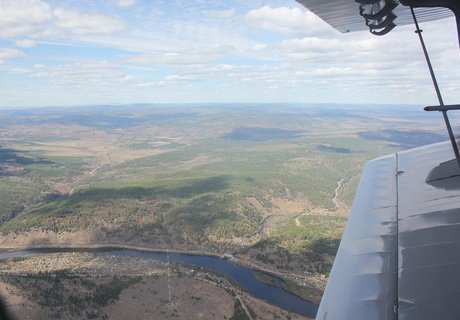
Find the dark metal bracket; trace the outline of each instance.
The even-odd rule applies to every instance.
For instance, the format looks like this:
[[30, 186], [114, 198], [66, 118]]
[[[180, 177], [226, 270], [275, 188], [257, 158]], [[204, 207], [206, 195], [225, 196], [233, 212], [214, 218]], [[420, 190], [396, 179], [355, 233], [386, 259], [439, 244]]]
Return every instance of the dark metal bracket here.
[[394, 9], [398, 6], [398, 4], [392, 1], [388, 1], [390, 2], [386, 2], [385, 6], [383, 8], [379, 8], [380, 10], [374, 13], [365, 13], [365, 11], [366, 5], [360, 5], [360, 15], [366, 19], [369, 20], [377, 20], [382, 19], [391, 14]]
[[370, 28], [370, 31], [373, 35], [382, 36], [387, 34], [397, 26], [393, 23], [390, 23], [382, 29], [381, 30], [377, 30], [377, 28]]
[[445, 111], [456, 110], [460, 110], [460, 105], [458, 104], [454, 105], [450, 105], [436, 106], [428, 106], [424, 107], [424, 110], [427, 111], [438, 111], [440, 112]]
[[366, 25], [368, 26], [371, 33], [375, 35], [381, 36], [389, 33], [392, 29], [396, 27], [394, 20], [398, 17], [392, 12], [399, 4], [394, 0], [355, 0], [355, 2], [359, 3], [359, 13], [365, 20]]
[[376, 21], [379, 23], [371, 23], [371, 20], [366, 20], [366, 25], [371, 29], [381, 29], [386, 27], [392, 23], [397, 17], [397, 16], [392, 13], [389, 14], [389, 15], [385, 17], [385, 19], [379, 22], [380, 21]]

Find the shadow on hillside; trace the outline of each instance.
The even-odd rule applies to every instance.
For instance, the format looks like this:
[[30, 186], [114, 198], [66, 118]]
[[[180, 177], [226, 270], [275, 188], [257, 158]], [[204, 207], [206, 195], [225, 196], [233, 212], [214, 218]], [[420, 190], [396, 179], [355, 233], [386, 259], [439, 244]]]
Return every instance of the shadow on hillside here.
[[135, 187], [109, 188], [98, 188], [82, 190], [69, 197], [67, 204], [75, 203], [84, 200], [92, 200], [92, 201], [108, 199], [127, 198], [141, 199], [142, 198], [151, 198], [151, 199], [168, 197], [177, 198], [187, 198], [206, 193], [220, 191], [229, 188], [230, 184], [230, 178], [226, 176], [217, 176], [197, 180], [193, 180], [180, 186], [164, 187]]
[[20, 175], [24, 173], [23, 167], [39, 164], [53, 164], [53, 162], [47, 160], [25, 156], [24, 151], [7, 148], [0, 146], [0, 177], [4, 177]]
[[228, 133], [221, 136], [221, 138], [233, 140], [261, 141], [271, 140], [276, 139], [284, 139], [297, 138], [302, 136], [303, 132], [299, 130], [288, 130], [279, 128], [275, 128], [247, 127], [241, 127], [235, 129]]
[[10, 148], [7, 148], [0, 146], [0, 166], [10, 163], [11, 164], [17, 164], [25, 166], [27, 165], [38, 164], [50, 164], [54, 162], [52, 162], [47, 160], [39, 159], [28, 157], [21, 155], [22, 151]]
[[331, 256], [335, 256], [337, 252], [341, 239], [321, 238], [319, 238], [311, 243], [310, 247], [313, 252], [319, 254], [326, 254]]

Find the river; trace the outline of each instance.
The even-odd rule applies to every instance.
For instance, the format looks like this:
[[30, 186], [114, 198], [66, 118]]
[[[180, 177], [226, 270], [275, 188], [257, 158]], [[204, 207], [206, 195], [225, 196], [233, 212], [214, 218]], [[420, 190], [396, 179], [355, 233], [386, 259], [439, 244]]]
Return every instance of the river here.
[[[186, 264], [192, 266], [200, 267], [219, 274], [224, 275], [246, 289], [252, 296], [264, 300], [270, 304], [295, 313], [308, 317], [314, 318], [318, 309], [318, 305], [310, 301], [301, 298], [283, 289], [281, 286], [283, 280], [277, 278], [278, 286], [269, 285], [259, 280], [255, 275], [254, 270], [237, 265], [227, 260], [209, 256], [201, 255], [192, 255], [180, 253], [170, 253], [169, 258], [170, 262]], [[3, 260], [15, 257], [23, 257], [37, 254], [63, 252], [92, 252], [103, 253], [121, 256], [138, 257], [148, 259], [153, 259], [167, 262], [167, 254], [164, 252], [156, 252], [128, 249], [104, 248], [93, 249], [93, 248], [43, 248], [9, 252], [0, 252], [0, 260]]]

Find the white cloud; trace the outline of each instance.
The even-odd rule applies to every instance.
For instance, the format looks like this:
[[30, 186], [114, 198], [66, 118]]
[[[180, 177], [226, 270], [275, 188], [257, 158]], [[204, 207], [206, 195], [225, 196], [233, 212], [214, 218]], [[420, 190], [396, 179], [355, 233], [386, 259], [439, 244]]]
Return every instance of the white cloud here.
[[33, 35], [38, 35], [46, 33], [46, 23], [51, 20], [52, 16], [51, 10], [48, 4], [38, 0], [2, 0], [0, 3], [0, 37], [9, 38], [26, 35], [30, 36]]
[[[127, 10], [113, 7], [134, 4], [132, 0], [107, 0], [108, 5], [90, 0], [80, 1], [49, 1], [49, 5], [43, 0], [0, 0], [0, 38], [6, 43], [15, 43], [16, 48], [0, 48], [0, 70], [6, 80], [9, 74], [14, 73], [14, 85], [27, 87], [32, 82], [49, 89], [43, 103], [51, 102], [60, 94], [63, 102], [69, 100], [68, 92], [76, 92], [76, 103], [83, 101], [75, 88], [84, 88], [98, 101], [123, 99], [130, 101], [154, 98], [177, 101], [195, 98], [200, 101], [205, 97], [210, 100], [233, 99], [276, 101], [284, 99], [291, 101], [379, 101], [404, 102], [428, 100], [433, 96], [425, 63], [412, 27], [398, 27], [385, 37], [374, 37], [367, 32], [339, 34], [310, 12], [300, 8], [285, 2], [268, 0], [247, 1], [238, 0], [230, 5], [208, 0], [136, 1], [135, 6]], [[424, 25], [426, 40], [439, 81], [446, 98], [458, 96], [456, 85], [460, 79], [457, 39], [452, 24], [438, 21], [438, 26]], [[11, 63], [4, 63], [11, 59], [23, 57], [24, 53], [16, 49], [29, 48], [35, 45], [40, 46], [40, 54], [33, 54], [36, 50], [25, 50], [27, 57]], [[31, 94], [30, 97], [19, 96], [22, 100], [41, 101]], [[75, 50], [61, 46], [78, 46]], [[105, 52], [104, 57], [107, 61], [98, 61]]]
[[195, 80], [195, 78], [191, 76], [186, 76], [175, 74], [165, 76], [163, 80], [159, 81], [158, 85], [170, 85], [175, 84], [179, 82], [182, 82], [187, 83], [187, 82]]
[[34, 66], [34, 70], [30, 73], [30, 77], [37, 78], [44, 78], [49, 80], [53, 83], [63, 85], [72, 85], [84, 87], [101, 86], [108, 86], [126, 82], [127, 80], [131, 80], [130, 77], [120, 71], [118, 65], [114, 63], [106, 61], [79, 61], [74, 63], [68, 64], [52, 65], [50, 66], [38, 64]]
[[253, 45], [250, 49], [252, 51], [261, 51], [267, 49], [267, 45], [263, 43], [261, 43]]
[[183, 50], [179, 52], [153, 53], [139, 55], [125, 58], [125, 61], [132, 63], [136, 63], [150, 65], [191, 65], [204, 64], [214, 60], [234, 50], [232, 47], [215, 45], [216, 46], [211, 46], [195, 48], [190, 48], [187, 50]]
[[8, 73], [15, 74], [29, 74], [30, 72], [30, 70], [26, 68], [22, 68], [12, 67], [14, 68], [9, 68], [5, 69]]
[[[59, 8], [53, 10], [48, 3], [38, 0], [0, 0], [0, 38], [12, 38], [25, 37], [25, 39], [19, 39], [15, 41], [18, 47], [31, 47], [36, 44], [32, 42], [36, 39], [46, 40], [47, 39], [57, 39], [63, 35], [60, 33], [59, 28], [70, 31], [75, 34], [109, 34], [124, 29], [124, 23], [120, 18], [101, 14], [85, 13], [74, 10]], [[125, 0], [125, 4], [129, 3]]]
[[24, 57], [25, 55], [23, 52], [16, 49], [10, 48], [0, 48], [0, 64], [3, 64], [6, 60], [10, 59], [21, 58], [19, 57]]
[[166, 81], [179, 81], [188, 80], [192, 80], [195, 78], [188, 76], [183, 76], [175, 74], [171, 75], [169, 75], [164, 78], [163, 80]]
[[118, 0], [117, 2], [117, 6], [122, 7], [126, 7], [134, 5], [135, 1], [136, 0]]
[[236, 14], [236, 10], [234, 9], [228, 9], [226, 10], [222, 10], [210, 11], [209, 14], [210, 16], [215, 18], [226, 19], [233, 18]]
[[348, 76], [352, 75], [357, 76], [374, 76], [379, 74], [379, 71], [375, 69], [369, 68], [358, 68], [350, 66], [348, 67], [339, 67], [319, 68], [315, 70], [314, 70], [313, 74], [319, 76]]
[[83, 13], [76, 11], [59, 8], [54, 10], [54, 15], [57, 19], [57, 25], [62, 28], [66, 29], [70, 29], [72, 33], [79, 34], [110, 34], [124, 29], [124, 24], [122, 20], [118, 18], [99, 14], [91, 14]]
[[149, 87], [153, 87], [158, 85], [157, 82], [140, 82], [142, 83], [135, 84], [134, 87], [142, 88]]
[[315, 37], [306, 37], [308, 38], [284, 40], [281, 44], [281, 46], [286, 49], [290, 52], [296, 53], [315, 52], [323, 53], [339, 51], [343, 48], [342, 42], [337, 39], [323, 39]]
[[28, 39], [19, 39], [21, 40], [16, 40], [16, 46], [24, 48], [28, 48], [35, 47], [36, 45], [36, 41]]
[[298, 8], [281, 7], [275, 8], [268, 6], [264, 6], [260, 8], [252, 10], [246, 13], [245, 18], [252, 26], [280, 33], [302, 35], [325, 33], [330, 33], [333, 29], [327, 25], [318, 17], [309, 11], [303, 11]]
[[[328, 38], [307, 37], [300, 39], [293, 39], [282, 41], [280, 47], [282, 56], [289, 59], [308, 61], [309, 63], [318, 62], [331, 65], [337, 62], [343, 63], [346, 61], [355, 61], [360, 60], [361, 62], [371, 60], [375, 57], [375, 53], [379, 51], [381, 46], [378, 40], [374, 38], [364, 37], [358, 40], [354, 40], [341, 38]], [[373, 59], [377, 61], [380, 59]]]
[[120, 81], [125, 82], [131, 82], [135, 80], [136, 78], [130, 75], [123, 75], [125, 76], [121, 76], [119, 79]]

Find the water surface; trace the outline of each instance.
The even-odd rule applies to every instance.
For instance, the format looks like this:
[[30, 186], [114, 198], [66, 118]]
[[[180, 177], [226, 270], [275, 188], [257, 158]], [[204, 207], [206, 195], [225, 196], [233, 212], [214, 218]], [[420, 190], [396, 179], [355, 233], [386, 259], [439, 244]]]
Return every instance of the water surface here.
[[[285, 290], [280, 285], [284, 282], [278, 278], [276, 282], [277, 286], [273, 286], [265, 283], [256, 278], [254, 270], [237, 265], [228, 260], [202, 255], [193, 255], [178, 253], [169, 253], [170, 262], [186, 264], [192, 266], [200, 267], [225, 276], [234, 281], [247, 290], [254, 297], [264, 300], [273, 305], [304, 316], [314, 318], [318, 309], [318, 305], [310, 301], [301, 298]], [[110, 254], [120, 256], [137, 257], [147, 259], [152, 259], [167, 262], [167, 253], [163, 252], [153, 252], [129, 249], [100, 248], [96, 249], [84, 248], [79, 249], [57, 248], [46, 248], [0, 253], [0, 260], [16, 257], [23, 257], [37, 254], [63, 252], [93, 252]]]

